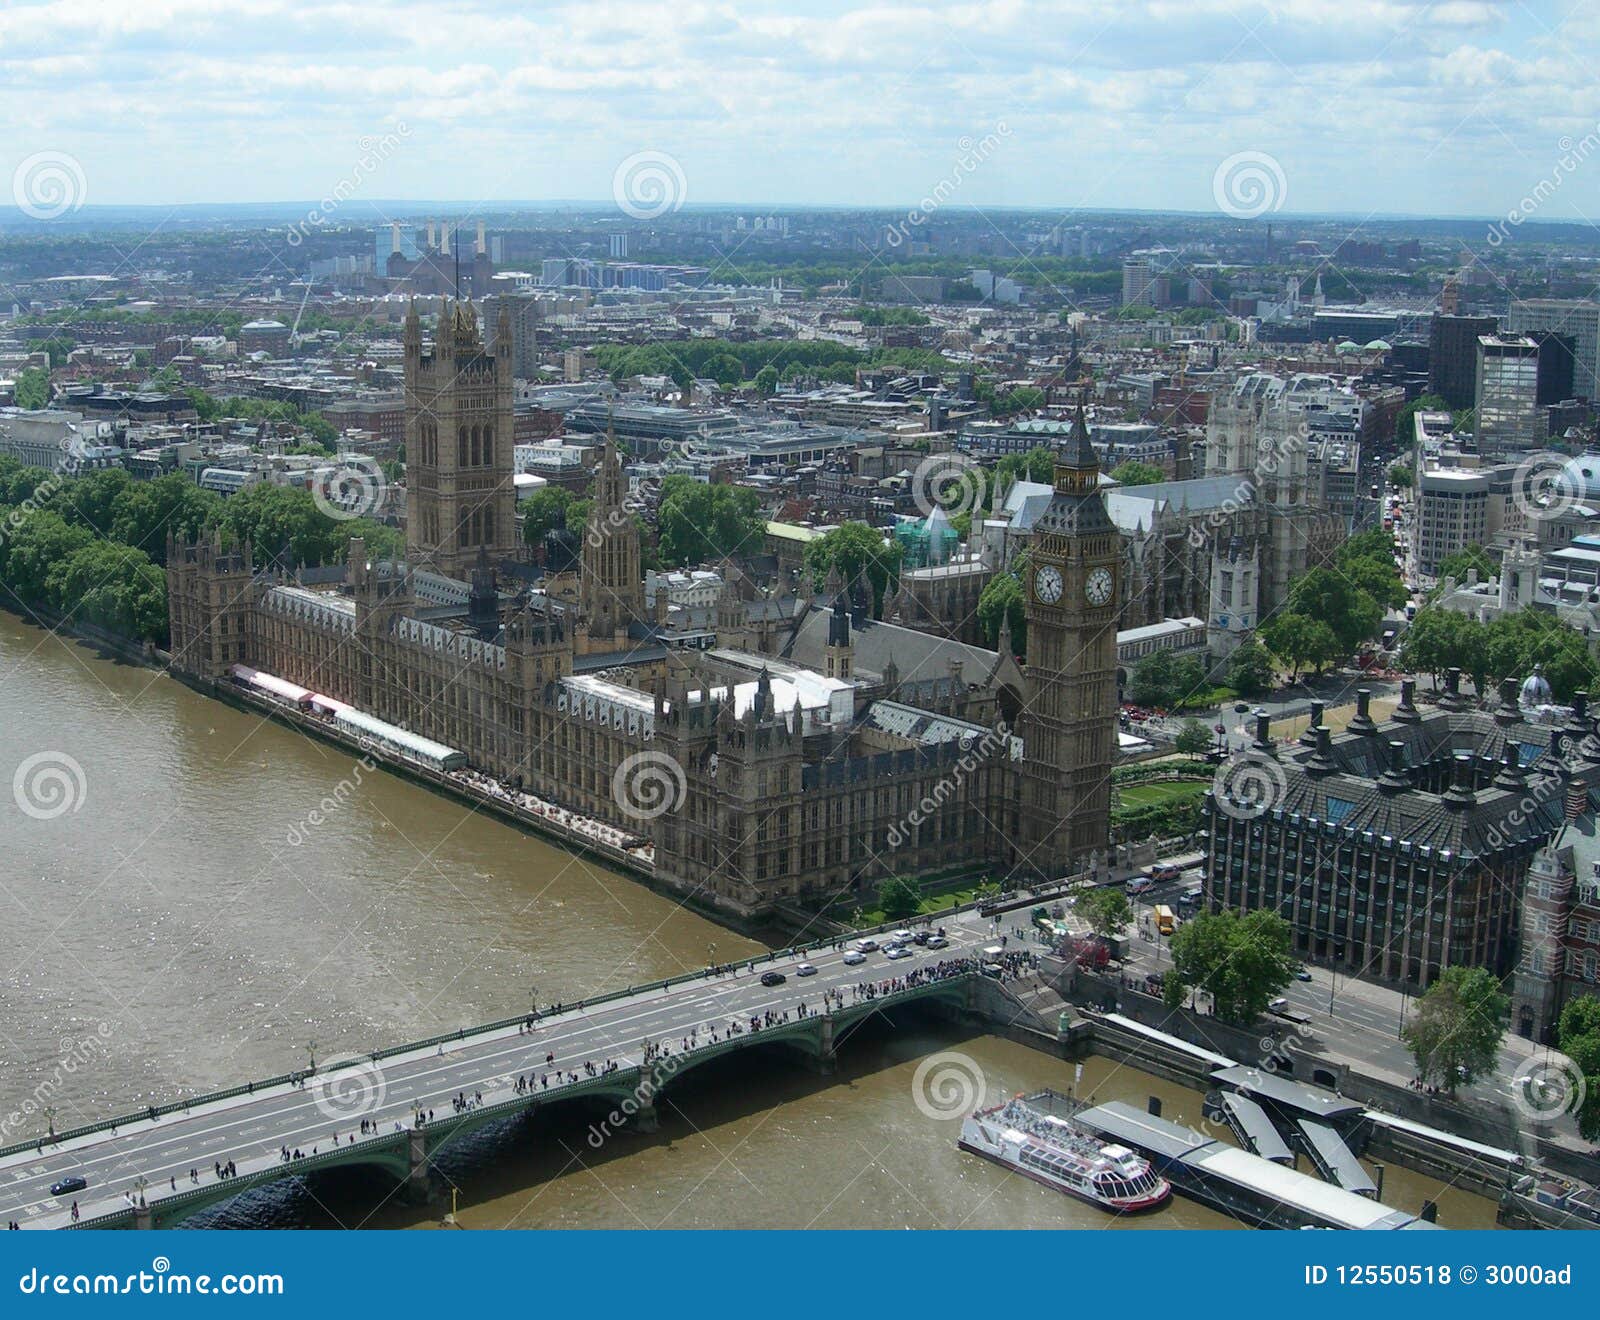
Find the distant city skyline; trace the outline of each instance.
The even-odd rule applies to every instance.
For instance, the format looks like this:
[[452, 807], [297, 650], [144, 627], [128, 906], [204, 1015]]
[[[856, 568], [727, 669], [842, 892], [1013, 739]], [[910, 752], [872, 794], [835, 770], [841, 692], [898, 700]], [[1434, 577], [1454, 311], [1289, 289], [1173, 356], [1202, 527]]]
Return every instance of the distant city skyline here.
[[611, 198], [645, 218], [659, 205], [916, 207], [927, 198], [939, 206], [1447, 217], [1522, 214], [1539, 221], [1587, 223], [1600, 209], [1600, 93], [1589, 75], [1600, 39], [1596, 0], [1531, 5], [1360, 0], [1347, 4], [1140, 0], [1110, 10], [1089, 2], [812, 6], [804, 18], [770, 5], [568, 6], [514, 15], [481, 3], [356, 3], [332, 9], [195, 0], [106, 8], [87, 0], [49, 0], [0, 11], [0, 101], [11, 129], [0, 167], [25, 199], [41, 174], [88, 206], [204, 204], [454, 198], [480, 208]]

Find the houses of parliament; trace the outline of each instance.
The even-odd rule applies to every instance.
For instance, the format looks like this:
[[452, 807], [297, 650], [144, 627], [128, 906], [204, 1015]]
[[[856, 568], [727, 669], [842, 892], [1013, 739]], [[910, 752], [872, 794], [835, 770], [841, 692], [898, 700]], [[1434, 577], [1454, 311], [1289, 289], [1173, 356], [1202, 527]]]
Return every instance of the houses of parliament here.
[[[297, 569], [254, 567], [251, 549], [210, 538], [168, 545], [172, 669], [189, 680], [219, 688], [247, 665], [459, 751], [471, 769], [649, 841], [659, 884], [743, 919], [780, 905], [870, 898], [888, 876], [1063, 875], [1107, 846], [1110, 773], [1116, 750], [1115, 636], [1121, 549], [1098, 487], [1098, 463], [1081, 418], [1057, 459], [1053, 499], [1035, 534], [1026, 593], [1030, 663], [1020, 668], [1005, 637], [997, 653], [874, 618], [865, 583], [780, 581], [761, 588], [732, 569], [714, 612], [714, 635], [687, 642], [645, 603], [638, 527], [631, 515], [621, 455], [608, 437], [573, 570], [541, 577], [516, 561], [511, 361], [490, 352], [473, 306], [443, 301], [429, 346], [414, 304], [405, 322], [407, 545], [405, 562], [380, 561], [353, 538], [345, 566]], [[641, 802], [625, 778], [640, 769], [655, 780], [656, 796]]]

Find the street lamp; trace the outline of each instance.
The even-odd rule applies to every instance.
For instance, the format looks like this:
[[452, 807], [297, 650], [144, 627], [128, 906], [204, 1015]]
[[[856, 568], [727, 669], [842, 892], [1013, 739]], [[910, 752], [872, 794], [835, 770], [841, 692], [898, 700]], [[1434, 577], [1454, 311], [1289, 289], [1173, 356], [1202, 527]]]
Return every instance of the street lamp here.
[[53, 1107], [45, 1107], [44, 1113], [47, 1120], [48, 1134], [51, 1140], [55, 1139], [54, 1122], [54, 1118], [57, 1110]]
[[710, 941], [707, 946], [708, 962], [708, 967], [714, 967], [716, 964], [716, 945], [715, 941]]
[[315, 1052], [317, 1044], [313, 1038], [307, 1044], [309, 1063], [309, 1069], [313, 1074], [316, 1070]]
[[530, 1012], [532, 1016], [537, 1016], [538, 1011], [537, 1006], [537, 989], [536, 984], [530, 983], [529, 989], [530, 1001]]
[[140, 1208], [144, 1208], [146, 1204], [145, 1192], [148, 1186], [145, 1176], [141, 1175], [135, 1179], [134, 1186], [137, 1193], [138, 1204]]

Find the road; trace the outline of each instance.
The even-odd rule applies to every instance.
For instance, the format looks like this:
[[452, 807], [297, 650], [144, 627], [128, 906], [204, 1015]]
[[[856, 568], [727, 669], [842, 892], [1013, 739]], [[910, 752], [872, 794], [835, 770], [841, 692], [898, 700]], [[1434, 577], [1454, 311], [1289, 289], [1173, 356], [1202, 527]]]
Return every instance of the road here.
[[[847, 966], [841, 949], [812, 950], [800, 956], [772, 955], [755, 966], [540, 1018], [529, 1035], [512, 1026], [372, 1062], [364, 1058], [336, 1071], [326, 1059], [319, 1074], [300, 1087], [282, 1085], [54, 1144], [0, 1159], [0, 1218], [27, 1227], [58, 1227], [69, 1222], [74, 1198], [84, 1219], [126, 1210], [142, 1191], [149, 1204], [219, 1182], [214, 1166], [233, 1161], [240, 1176], [283, 1167], [281, 1148], [314, 1154], [376, 1138], [391, 1144], [397, 1131], [412, 1127], [418, 1107], [442, 1122], [453, 1116], [452, 1100], [463, 1093], [488, 1105], [516, 1099], [518, 1075], [531, 1075], [540, 1095], [558, 1096], [566, 1083], [552, 1076], [547, 1091], [538, 1080], [543, 1073], [577, 1073], [580, 1084], [592, 1079], [585, 1066], [629, 1068], [640, 1063], [647, 1043], [679, 1051], [679, 1041], [694, 1029], [703, 1037], [766, 1015], [817, 1011], [826, 991], [839, 991], [850, 1005], [854, 988], [968, 956], [994, 939], [995, 924], [970, 911], [936, 919], [946, 927], [950, 946], [937, 951], [914, 946], [912, 957], [890, 961], [881, 951], [868, 954], [864, 965]], [[50, 1186], [70, 1174], [87, 1179], [87, 1190], [58, 1198]], [[789, 979], [776, 987], [762, 986], [760, 976], [767, 971], [783, 972]], [[817, 973], [801, 978], [795, 968], [808, 959]]]

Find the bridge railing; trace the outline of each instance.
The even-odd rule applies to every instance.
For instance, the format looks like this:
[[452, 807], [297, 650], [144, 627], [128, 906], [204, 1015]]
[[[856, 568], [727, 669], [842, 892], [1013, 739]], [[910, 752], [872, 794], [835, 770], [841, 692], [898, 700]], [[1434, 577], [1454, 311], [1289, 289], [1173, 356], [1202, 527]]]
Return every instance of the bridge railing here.
[[[166, 1116], [300, 1082], [318, 1075], [313, 1068], [146, 1108], [127, 1114], [0, 1148], [0, 1159]], [[485, 1024], [369, 1052], [364, 1056], [375, 1063], [415, 1051], [424, 1051], [452, 1041], [462, 1041], [515, 1027], [528, 1021], [530, 1014], [519, 1014]], [[613, 991], [561, 1006], [561, 1013], [582, 1012], [623, 999], [705, 979], [708, 971], [701, 969]], [[958, 913], [994, 906], [995, 897], [912, 918], [890, 920], [857, 932], [849, 939], [878, 934], [912, 923], [929, 924], [954, 917]], [[717, 967], [750, 969], [779, 958], [796, 957], [845, 942], [846, 937], [834, 937], [771, 951]], [[1066, 885], [1051, 885], [1028, 891], [1034, 898], [1045, 899], [1066, 891]], [[1002, 892], [1000, 899], [1019, 894], [1020, 890]], [[348, 1066], [349, 1059], [341, 1061], [340, 1068]]]

